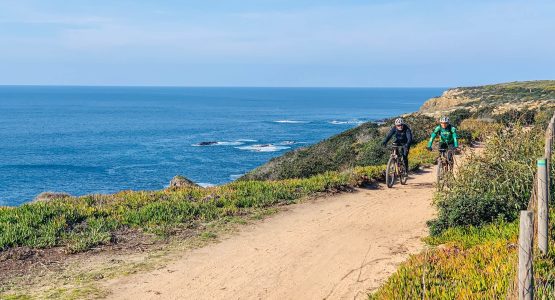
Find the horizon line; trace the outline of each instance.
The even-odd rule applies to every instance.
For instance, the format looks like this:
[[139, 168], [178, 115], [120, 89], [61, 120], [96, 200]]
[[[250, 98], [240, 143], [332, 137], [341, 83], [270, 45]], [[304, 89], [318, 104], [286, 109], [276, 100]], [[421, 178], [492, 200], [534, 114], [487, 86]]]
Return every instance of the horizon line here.
[[0, 84], [0, 87], [123, 87], [128, 88], [132, 87], [141, 88], [299, 88], [303, 88], [336, 89], [340, 88], [347, 89], [384, 88], [449, 88], [451, 87], [439, 86], [235, 86], [229, 85], [231, 86], [205, 85], [192, 86], [182, 85], [110, 85], [98, 84], [100, 85], [88, 84]]

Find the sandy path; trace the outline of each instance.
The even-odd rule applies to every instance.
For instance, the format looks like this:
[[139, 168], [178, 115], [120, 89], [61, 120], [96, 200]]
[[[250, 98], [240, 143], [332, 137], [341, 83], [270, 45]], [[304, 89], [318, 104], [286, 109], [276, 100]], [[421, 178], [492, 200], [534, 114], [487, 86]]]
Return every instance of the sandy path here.
[[433, 217], [434, 211], [431, 202], [433, 192], [434, 173], [429, 169], [420, 174], [411, 176], [407, 186], [396, 185], [392, 190], [381, 185], [376, 189], [361, 189], [353, 193], [320, 199], [313, 202], [294, 205], [287, 211], [245, 228], [238, 234], [219, 243], [185, 253], [183, 257], [154, 272], [134, 275], [110, 281], [108, 288], [112, 290], [111, 298], [116, 299], [336, 299], [365, 299], [368, 291], [376, 288], [395, 271], [396, 266], [407, 258], [409, 254], [422, 250], [423, 244], [420, 239], [427, 234], [425, 222]]

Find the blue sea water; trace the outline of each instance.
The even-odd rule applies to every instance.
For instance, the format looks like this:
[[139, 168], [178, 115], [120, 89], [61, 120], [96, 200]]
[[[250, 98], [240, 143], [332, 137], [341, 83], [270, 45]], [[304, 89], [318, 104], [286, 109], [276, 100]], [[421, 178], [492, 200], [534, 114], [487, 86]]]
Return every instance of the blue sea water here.
[[0, 205], [19, 205], [29, 201], [42, 191], [61, 191], [76, 195], [95, 193], [111, 193], [121, 190], [151, 190], [164, 188], [175, 174], [180, 174], [204, 185], [225, 183], [285, 152], [298, 147], [310, 145], [368, 120], [377, 120], [416, 110], [427, 99], [441, 94], [443, 88], [195, 88], [161, 87], [68, 87], [0, 86]]

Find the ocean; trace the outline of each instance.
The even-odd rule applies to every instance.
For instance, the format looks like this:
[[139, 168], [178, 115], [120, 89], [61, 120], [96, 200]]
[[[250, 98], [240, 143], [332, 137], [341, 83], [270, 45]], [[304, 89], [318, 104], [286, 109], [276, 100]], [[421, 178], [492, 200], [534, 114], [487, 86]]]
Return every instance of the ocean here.
[[95, 193], [111, 193], [123, 190], [154, 190], [164, 188], [177, 173], [205, 186], [222, 184], [233, 180], [274, 157], [296, 148], [310, 145], [369, 120], [377, 120], [417, 110], [428, 98], [440, 95], [445, 88], [192, 88], [170, 87], [54, 87], [32, 86], [0, 86], [0, 205], [18, 205], [30, 201], [38, 194], [44, 191], [66, 192], [75, 195]]

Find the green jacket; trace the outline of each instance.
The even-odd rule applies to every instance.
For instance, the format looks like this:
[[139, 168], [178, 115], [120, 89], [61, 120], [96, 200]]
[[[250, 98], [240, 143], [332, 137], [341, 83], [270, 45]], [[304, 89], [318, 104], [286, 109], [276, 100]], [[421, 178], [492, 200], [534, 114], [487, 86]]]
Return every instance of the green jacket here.
[[454, 126], [450, 125], [448, 125], [444, 130], [439, 124], [433, 131], [431, 135], [431, 137], [428, 143], [428, 147], [432, 147], [433, 142], [437, 135], [439, 135], [440, 141], [440, 143], [446, 143], [455, 147], [458, 147], [457, 132], [456, 128]]

